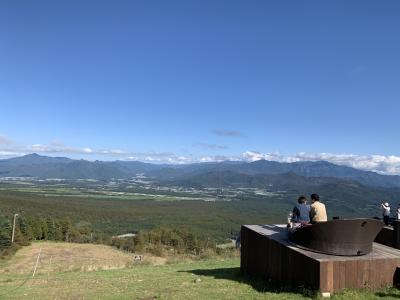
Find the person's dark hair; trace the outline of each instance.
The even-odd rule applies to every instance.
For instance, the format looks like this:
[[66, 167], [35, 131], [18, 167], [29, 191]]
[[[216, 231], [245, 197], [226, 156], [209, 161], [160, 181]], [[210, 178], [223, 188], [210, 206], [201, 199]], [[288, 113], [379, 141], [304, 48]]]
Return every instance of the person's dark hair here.
[[307, 200], [305, 196], [300, 196], [298, 199], [298, 203], [301, 204], [306, 202]]
[[312, 200], [319, 201], [320, 199], [319, 195], [317, 194], [311, 194], [311, 198]]

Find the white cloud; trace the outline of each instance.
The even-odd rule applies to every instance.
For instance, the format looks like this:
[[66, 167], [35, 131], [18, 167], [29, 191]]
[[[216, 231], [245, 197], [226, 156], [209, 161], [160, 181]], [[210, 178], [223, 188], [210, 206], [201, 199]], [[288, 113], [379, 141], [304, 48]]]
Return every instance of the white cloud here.
[[140, 161], [156, 163], [180, 164], [183, 164], [195, 162], [192, 156], [183, 156], [168, 152], [150, 152], [148, 153], [130, 153], [130, 155], [124, 158], [121, 159], [123, 160], [134, 161]]
[[0, 150], [0, 156], [8, 157], [12, 157], [26, 155], [27, 153], [20, 152], [10, 151]]
[[87, 147], [81, 148], [68, 147], [61, 143], [51, 143], [50, 145], [42, 144], [35, 144], [25, 147], [21, 147], [28, 151], [32, 152], [41, 153], [52, 154], [59, 153], [88, 154], [92, 154], [100, 152], [101, 151], [95, 151], [91, 148]]
[[112, 149], [110, 150], [103, 150], [99, 151], [103, 154], [119, 155], [127, 154], [129, 152], [123, 151], [125, 150], [116, 149]]
[[219, 156], [202, 156], [198, 158], [197, 158], [195, 162], [215, 162], [232, 161], [237, 161], [239, 160], [238, 157]]
[[216, 135], [220, 136], [233, 137], [241, 137], [245, 136], [244, 133], [241, 132], [236, 130], [224, 129], [213, 129], [211, 132]]
[[208, 162], [236, 161], [242, 160], [239, 156], [234, 156], [230, 157], [221, 155], [209, 155], [199, 156], [187, 155], [185, 156], [172, 153], [160, 153], [154, 152], [152, 153], [133, 153], [133, 155], [124, 158], [121, 160], [136, 161], [140, 161], [156, 163], [177, 164], [201, 163]]
[[241, 154], [244, 161], [254, 161], [262, 159], [281, 162], [313, 161], [327, 161], [335, 164], [348, 166], [353, 168], [385, 174], [400, 175], [400, 156], [396, 156], [392, 155], [388, 156], [380, 155], [367, 155], [345, 154], [320, 153], [316, 154], [312, 154], [303, 152], [293, 155], [283, 155], [278, 152], [264, 154], [256, 151], [248, 151]]
[[123, 150], [117, 149], [95, 149], [91, 147], [71, 147], [66, 145], [59, 141], [54, 141], [49, 144], [40, 144], [40, 143], [29, 145], [20, 145], [7, 138], [0, 134], [0, 156], [19, 156], [31, 153], [35, 153], [48, 155], [55, 154], [61, 155], [76, 154], [92, 155], [96, 154], [99, 155], [120, 156], [129, 153]]
[[266, 160], [267, 160], [267, 156], [266, 155], [256, 151], [247, 151], [242, 154], [242, 156], [243, 160], [251, 162], [265, 159]]
[[14, 143], [14, 141], [10, 139], [6, 136], [2, 134], [0, 134], [0, 145], [9, 145]]
[[278, 152], [274, 152], [268, 153], [265, 154], [260, 152], [254, 151], [247, 151], [242, 154], [242, 160], [251, 162], [254, 161], [261, 160], [265, 160], [283, 162], [287, 162], [289, 163], [299, 161], [302, 159], [296, 156], [285, 156]]
[[198, 147], [207, 149], [216, 150], [223, 150], [228, 149], [228, 146], [224, 145], [215, 144], [203, 143], [198, 143], [194, 144], [194, 147]]

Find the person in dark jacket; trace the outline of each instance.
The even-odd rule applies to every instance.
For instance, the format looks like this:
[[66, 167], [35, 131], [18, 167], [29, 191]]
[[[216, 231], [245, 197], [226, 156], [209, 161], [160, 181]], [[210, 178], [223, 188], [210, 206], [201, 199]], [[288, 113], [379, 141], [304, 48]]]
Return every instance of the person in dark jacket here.
[[310, 222], [309, 213], [310, 215], [310, 207], [307, 203], [307, 198], [304, 196], [300, 196], [298, 199], [298, 204], [294, 207], [292, 215], [292, 218], [294, 222], [302, 223], [306, 223]]

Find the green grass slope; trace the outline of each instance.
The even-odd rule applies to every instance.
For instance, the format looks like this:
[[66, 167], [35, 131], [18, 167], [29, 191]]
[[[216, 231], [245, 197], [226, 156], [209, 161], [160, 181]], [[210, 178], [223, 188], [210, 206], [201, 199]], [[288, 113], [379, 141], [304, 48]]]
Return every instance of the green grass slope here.
[[[290, 288], [272, 286], [264, 280], [245, 276], [239, 272], [240, 258], [221, 258], [173, 264], [156, 265], [150, 264], [136, 264], [120, 269], [103, 269], [92, 271], [83, 271], [79, 268], [65, 270], [46, 268], [44, 261], [40, 262], [37, 275], [33, 278], [27, 272], [12, 271], [0, 272], [0, 299], [148, 299], [287, 299], [301, 299], [320, 298], [319, 295], [302, 288]], [[376, 291], [345, 291], [334, 295], [331, 299], [400, 299], [400, 292], [394, 288]], [[16, 262], [12, 260], [0, 263], [0, 269], [8, 268]], [[29, 264], [31, 265], [35, 257], [31, 252]], [[21, 263], [23, 257], [17, 257], [17, 261]], [[61, 247], [59, 242], [56, 247]]]

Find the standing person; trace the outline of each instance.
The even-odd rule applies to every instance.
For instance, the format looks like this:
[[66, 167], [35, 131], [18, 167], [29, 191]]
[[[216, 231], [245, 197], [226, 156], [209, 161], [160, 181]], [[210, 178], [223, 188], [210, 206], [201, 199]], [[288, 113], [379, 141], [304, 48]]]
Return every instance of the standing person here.
[[300, 196], [298, 199], [298, 204], [294, 207], [292, 216], [294, 216], [292, 218], [294, 222], [304, 223], [308, 223], [311, 221], [310, 220], [309, 216], [311, 207], [307, 204], [307, 200], [305, 196]]
[[320, 198], [318, 194], [313, 194], [311, 195], [311, 199], [312, 205], [311, 203], [310, 217], [311, 223], [323, 222], [327, 222], [327, 217], [326, 208], [324, 204], [320, 202]]
[[383, 222], [384, 222], [386, 226], [389, 225], [390, 213], [390, 206], [388, 202], [385, 202], [381, 204], [383, 218]]

